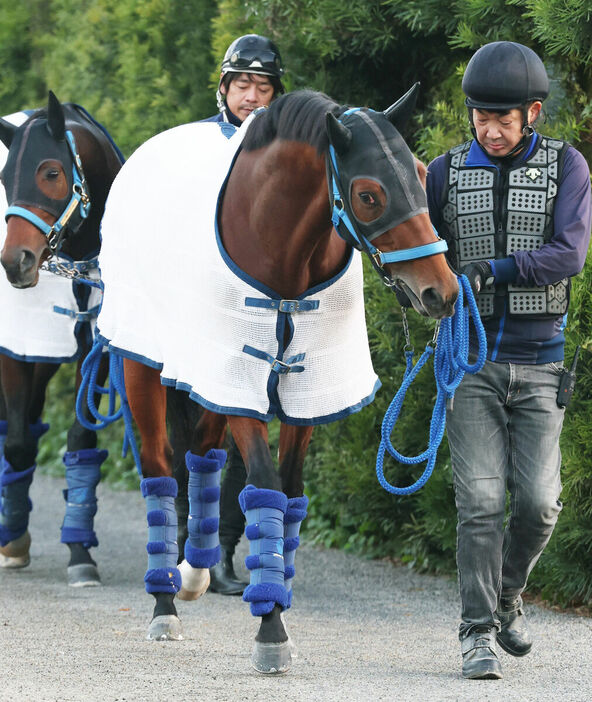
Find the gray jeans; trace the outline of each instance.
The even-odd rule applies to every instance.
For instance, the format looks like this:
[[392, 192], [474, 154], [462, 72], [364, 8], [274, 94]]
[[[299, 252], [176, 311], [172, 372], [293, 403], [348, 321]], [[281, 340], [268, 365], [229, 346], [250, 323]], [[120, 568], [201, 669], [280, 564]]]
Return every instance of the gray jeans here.
[[[477, 375], [466, 374], [447, 413], [447, 430], [452, 462], [458, 519], [457, 532], [457, 561], [462, 609], [461, 636], [477, 624], [500, 625], [495, 613], [500, 597], [517, 598], [525, 587], [528, 576], [549, 540], [561, 509], [560, 455], [559, 440], [565, 412], [555, 404], [562, 364], [523, 365], [487, 362]], [[509, 516], [506, 522], [506, 489], [510, 494]]]

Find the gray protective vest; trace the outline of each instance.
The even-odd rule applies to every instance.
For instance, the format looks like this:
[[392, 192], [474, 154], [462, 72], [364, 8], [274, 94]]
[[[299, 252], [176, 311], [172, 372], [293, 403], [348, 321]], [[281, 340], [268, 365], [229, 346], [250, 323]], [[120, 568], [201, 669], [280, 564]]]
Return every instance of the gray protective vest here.
[[[569, 145], [562, 141], [540, 136], [539, 143], [527, 161], [510, 168], [503, 168], [465, 165], [472, 141], [462, 144], [448, 151], [448, 179], [443, 195], [443, 233], [449, 244], [451, 262], [457, 270], [474, 261], [505, 258], [517, 250], [531, 251], [538, 249], [553, 236], [553, 210], [563, 165], [563, 156]], [[476, 298], [481, 317], [502, 316], [506, 298], [508, 314], [524, 317], [553, 317], [566, 313], [569, 300], [569, 279], [554, 284], [540, 287], [503, 284], [487, 286]]]

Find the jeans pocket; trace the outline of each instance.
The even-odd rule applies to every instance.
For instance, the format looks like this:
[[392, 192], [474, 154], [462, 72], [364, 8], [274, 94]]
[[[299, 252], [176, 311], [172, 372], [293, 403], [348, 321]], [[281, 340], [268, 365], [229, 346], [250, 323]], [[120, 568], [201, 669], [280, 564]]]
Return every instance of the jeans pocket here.
[[558, 376], [562, 374], [564, 369], [564, 362], [562, 361], [556, 361], [558, 362], [553, 362], [546, 364], [550, 371], [554, 374]]

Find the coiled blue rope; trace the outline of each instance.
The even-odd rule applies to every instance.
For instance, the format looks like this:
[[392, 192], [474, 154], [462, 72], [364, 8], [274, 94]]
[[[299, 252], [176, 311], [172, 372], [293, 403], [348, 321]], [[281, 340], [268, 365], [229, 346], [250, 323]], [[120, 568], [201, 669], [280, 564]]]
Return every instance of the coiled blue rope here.
[[[123, 357], [113, 352], [109, 352], [109, 387], [103, 388], [97, 382], [97, 377], [101, 361], [104, 346], [100, 340], [96, 340], [91, 350], [83, 362], [81, 372], [82, 378], [76, 401], [76, 413], [79, 421], [86, 428], [96, 432], [123, 417], [124, 421], [123, 456], [127, 455], [127, 449], [131, 449], [138, 473], [142, 478], [140, 456], [133, 430], [132, 416], [125, 389]], [[101, 414], [94, 399], [97, 394], [109, 396], [108, 414]], [[84, 414], [85, 404], [97, 422], [96, 424], [89, 421]], [[120, 407], [116, 411], [116, 404], [117, 394], [121, 398]]]
[[[485, 332], [478, 311], [475, 299], [466, 275], [459, 277], [459, 293], [454, 315], [441, 321], [439, 331], [426, 346], [425, 350], [414, 366], [413, 361], [413, 350], [405, 350], [406, 368], [402, 384], [391, 403], [382, 422], [381, 439], [377, 454], [376, 467], [377, 478], [383, 488], [392, 494], [401, 495], [411, 494], [423, 487], [432, 474], [438, 450], [444, 434], [446, 415], [446, 400], [452, 398], [465, 373], [476, 374], [485, 364], [487, 348]], [[395, 449], [390, 438], [401, 411], [405, 396], [411, 384], [421, 369], [432, 355], [434, 355], [434, 372], [437, 389], [437, 395], [430, 423], [428, 448], [418, 455], [411, 457], [404, 456]], [[420, 478], [409, 487], [397, 487], [390, 484], [384, 476], [384, 459], [386, 451], [400, 463], [411, 465], [427, 461], [426, 467]], [[468, 364], [470, 309], [478, 339], [478, 356], [474, 364]], [[468, 306], [462, 304], [465, 294]]]

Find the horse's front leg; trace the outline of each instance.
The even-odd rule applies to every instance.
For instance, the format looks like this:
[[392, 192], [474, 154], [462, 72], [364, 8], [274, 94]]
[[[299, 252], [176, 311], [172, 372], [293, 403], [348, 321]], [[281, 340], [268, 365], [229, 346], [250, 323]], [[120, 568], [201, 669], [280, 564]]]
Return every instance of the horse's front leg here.
[[27, 363], [0, 355], [0, 376], [2, 381], [4, 418], [0, 422], [0, 462], [0, 566], [7, 568], [25, 567], [30, 561], [29, 553], [30, 541], [28, 526], [31, 504], [28, 494], [34, 471], [39, 437], [49, 428], [40, 419], [47, 383], [60, 365]]
[[[67, 570], [68, 584], [73, 587], [89, 587], [101, 585], [97, 564], [90, 555], [89, 548], [98, 546], [98, 540], [94, 528], [94, 517], [97, 510], [96, 487], [100, 479], [102, 463], [107, 459], [108, 451], [97, 449], [97, 433], [85, 427], [79, 422], [75, 412], [74, 421], [67, 434], [67, 450], [63, 458], [67, 488], [65, 492], [66, 506], [65, 515], [61, 530], [61, 542], [66, 544], [71, 552]], [[98, 370], [97, 381], [100, 386], [104, 385], [108, 372], [108, 357], [106, 353]], [[81, 383], [81, 368], [85, 354], [78, 361], [76, 372], [76, 397]], [[84, 410], [87, 421], [94, 423], [94, 419], [85, 403]], [[94, 401], [98, 404], [100, 398], [96, 397]]]
[[148, 529], [148, 567], [145, 577], [146, 591], [154, 596], [156, 601], [147, 637], [154, 640], [182, 640], [182, 629], [173, 599], [181, 586], [181, 576], [177, 567], [178, 548], [177, 543], [177, 519], [174, 502], [177, 492], [177, 485], [172, 475], [172, 452], [166, 433], [166, 388], [161, 385], [159, 372], [142, 364], [125, 359], [124, 364], [125, 383], [129, 404], [141, 438], [142, 493], [146, 501]]
[[[252, 615], [261, 617], [252, 657], [252, 663], [256, 670], [263, 673], [284, 673], [291, 667], [293, 645], [287, 634], [281, 614], [291, 603], [290, 591], [293, 569], [291, 565], [293, 553], [286, 551], [286, 542], [291, 549], [293, 538], [284, 536], [294, 530], [291, 526], [295, 512], [295, 502], [282, 491], [282, 481], [276, 471], [268, 446], [267, 425], [260, 421], [246, 418], [228, 417], [231, 431], [246, 464], [248, 475], [248, 484], [239, 497], [247, 524], [245, 532], [250, 544], [250, 554], [245, 562], [251, 573], [251, 581], [242, 598], [250, 603]], [[280, 460], [285, 474], [291, 473], [289, 464], [300, 464], [299, 478], [294, 483], [296, 491], [301, 483], [302, 462], [310, 436], [310, 428], [295, 432], [295, 438], [303, 431], [307, 436], [298, 442], [280, 441]]]

